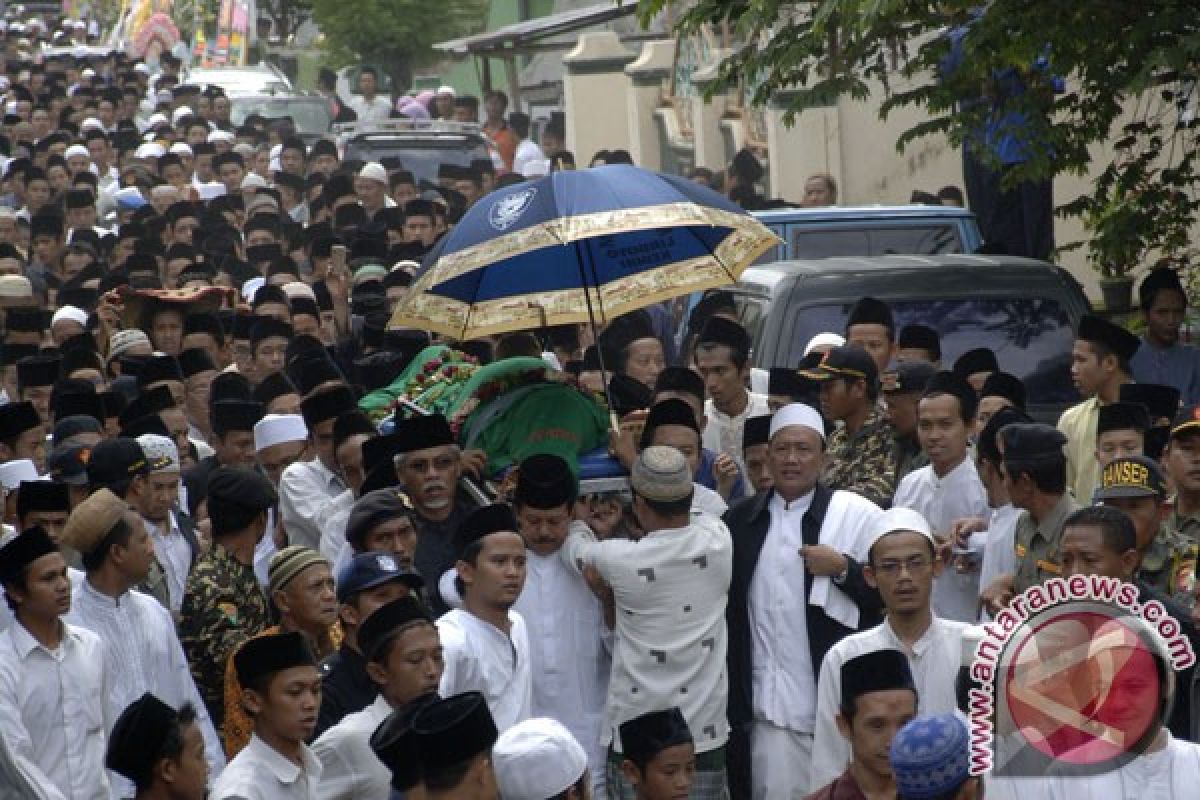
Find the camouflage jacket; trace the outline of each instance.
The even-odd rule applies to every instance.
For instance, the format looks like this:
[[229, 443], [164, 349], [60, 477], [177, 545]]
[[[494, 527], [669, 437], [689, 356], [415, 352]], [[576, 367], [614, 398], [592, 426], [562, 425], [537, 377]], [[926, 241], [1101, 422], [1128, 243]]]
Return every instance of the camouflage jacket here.
[[856, 492], [884, 509], [890, 506], [896, 489], [897, 457], [893, 428], [876, 406], [871, 411], [860, 430], [855, 435], [849, 435], [844, 427], [839, 427], [828, 437], [827, 458], [821, 482], [832, 489]]
[[240, 643], [268, 628], [269, 618], [267, 600], [259, 585], [252, 565], [242, 564], [220, 544], [214, 544], [210, 550], [198, 559], [189, 576], [184, 593], [179, 634], [195, 682], [218, 732], [222, 730], [224, 715], [223, 697], [226, 664], [231, 654]]

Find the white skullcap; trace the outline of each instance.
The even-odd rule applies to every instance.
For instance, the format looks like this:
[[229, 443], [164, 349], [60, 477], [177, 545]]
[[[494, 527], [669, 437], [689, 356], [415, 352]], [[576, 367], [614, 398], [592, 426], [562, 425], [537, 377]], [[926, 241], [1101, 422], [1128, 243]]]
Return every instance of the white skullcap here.
[[81, 73], [81, 76], [85, 78], [92, 78], [96, 76], [95, 70], [89, 67], [84, 69]]
[[264, 178], [255, 173], [251, 172], [246, 174], [240, 186], [241, 189], [256, 188], [267, 188], [267, 183]]
[[304, 297], [316, 301], [315, 291], [309, 285], [303, 282], [297, 281], [284, 284], [282, 289], [290, 301], [299, 297]]
[[824, 440], [825, 436], [825, 428], [824, 421], [819, 412], [810, 406], [802, 403], [792, 403], [781, 408], [773, 414], [769, 430], [769, 439], [773, 438], [778, 432], [787, 427], [794, 426], [806, 427], [814, 431]]
[[271, 147], [269, 151], [269, 156], [271, 159], [275, 159], [279, 158], [282, 152], [282, 144], [276, 144]]
[[104, 131], [104, 124], [98, 119], [94, 117], [85, 118], [80, 125], [80, 130], [84, 132], [94, 129]]
[[177, 445], [170, 438], [157, 434], [143, 434], [136, 438], [144, 453], [151, 472], [179, 472], [181, 468]]
[[254, 440], [256, 452], [260, 452], [269, 447], [284, 443], [304, 441], [308, 438], [308, 431], [302, 415], [292, 414], [266, 414], [254, 427]]
[[51, 322], [52, 327], [59, 322], [66, 320], [73, 321], [86, 328], [88, 313], [83, 309], [70, 305], [64, 305], [53, 314]]
[[194, 155], [192, 148], [187, 144], [183, 142], [176, 142], [169, 147], [169, 152], [177, 155], [190, 157]]
[[441, 95], [448, 95], [452, 97], [456, 97], [456, 91], [452, 86], [444, 85], [439, 87], [436, 94]]
[[803, 355], [807, 355], [821, 347], [840, 347], [845, 345], [845, 339], [840, 335], [830, 332], [822, 332], [812, 337], [806, 346]]
[[68, 147], [64, 152], [64, 159], [69, 159], [75, 156], [81, 156], [90, 159], [90, 154], [85, 146], [77, 144], [75, 144]]
[[931, 543], [935, 541], [930, 525], [923, 515], [913, 509], [902, 507], [892, 507], [877, 517], [871, 529], [870, 536], [870, 542], [874, 543], [884, 536], [896, 532], [914, 532], [925, 536]]
[[146, 128], [148, 130], [152, 129], [156, 126], [169, 122], [168, 118], [164, 113], [156, 112], [147, 119]]
[[36, 467], [31, 459], [17, 459], [0, 464], [0, 485], [10, 491], [18, 489], [22, 481], [33, 481], [39, 478]]
[[386, 169], [378, 162], [368, 162], [359, 170], [358, 177], [375, 181], [386, 184], [388, 180]]
[[236, 139], [235, 135], [231, 132], [222, 130], [216, 130], [209, 133], [207, 137], [207, 143], [228, 142], [234, 142]]
[[194, 114], [193, 110], [187, 106], [181, 106], [172, 112], [171, 118], [172, 124], [178, 124], [180, 120], [187, 116], [190, 116]]
[[242, 287], [242, 293], [243, 297], [247, 303], [252, 303], [257, 290], [263, 286], [266, 282], [264, 277], [259, 276], [250, 279], [245, 282]]
[[270, 157], [268, 167], [269, 172], [273, 173], [282, 171], [280, 158], [276, 157]]
[[136, 346], [142, 345], [151, 346], [151, 343], [146, 333], [140, 329], [134, 328], [128, 328], [116, 332], [111, 335], [109, 341], [109, 359], [116, 358]]
[[146, 142], [138, 147], [135, 152], [134, 157], [141, 159], [156, 159], [160, 158], [165, 154], [165, 150], [161, 145], [156, 142]]
[[226, 194], [227, 190], [224, 184], [218, 181], [202, 183], [196, 187], [200, 200], [208, 201]]
[[150, 68], [143, 62], [139, 62], [133, 67], [134, 72], [146, 75], [150, 75]]
[[581, 745], [561, 723], [551, 718], [532, 718], [519, 723], [503, 732], [496, 741], [492, 750], [492, 760], [500, 796], [507, 800], [542, 800], [557, 796], [578, 782], [587, 768], [587, 756]]

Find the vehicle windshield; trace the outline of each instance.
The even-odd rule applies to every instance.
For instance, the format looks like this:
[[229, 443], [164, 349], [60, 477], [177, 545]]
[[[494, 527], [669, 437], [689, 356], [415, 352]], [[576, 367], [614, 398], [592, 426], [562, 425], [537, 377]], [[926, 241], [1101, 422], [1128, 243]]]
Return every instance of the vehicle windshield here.
[[830, 228], [807, 230], [793, 230], [791, 234], [792, 250], [791, 259], [815, 259], [846, 256], [873, 256], [897, 254], [926, 255], [960, 253], [964, 250], [957, 229], [952, 225], [899, 226], [844, 229]]
[[328, 106], [322, 98], [285, 98], [241, 97], [231, 97], [231, 112], [230, 117], [233, 124], [239, 126], [243, 124], [246, 117], [252, 114], [258, 114], [268, 119], [291, 117], [297, 129], [300, 133], [321, 134], [328, 132], [332, 120]]
[[[890, 301], [898, 329], [909, 324], [922, 324], [934, 328], [940, 334], [943, 365], [952, 364], [957, 357], [971, 349], [986, 347], [994, 351], [1003, 370], [1016, 376], [1026, 384], [1030, 404], [1061, 404], [1079, 401], [1070, 377], [1070, 355], [1074, 338], [1070, 317], [1052, 298], [1014, 297], [957, 298], [917, 301]], [[851, 303], [832, 303], [797, 308], [795, 326], [782, 364], [798, 364], [806, 345], [814, 335], [826, 331], [842, 333]], [[738, 298], [746, 306], [742, 316], [750, 323], [753, 301], [747, 294]]]
[[482, 142], [458, 138], [445, 140], [389, 137], [365, 137], [352, 140], [346, 144], [345, 160], [382, 161], [385, 157], [398, 159], [403, 169], [413, 173], [417, 180], [425, 179], [436, 183], [438, 166], [442, 164], [469, 166], [472, 160], [489, 158], [486, 148]]
[[190, 83], [202, 85], [214, 85], [224, 89], [227, 94], [267, 94], [291, 91], [289, 85], [274, 74], [268, 71], [250, 70], [213, 70], [194, 70], [187, 76]]

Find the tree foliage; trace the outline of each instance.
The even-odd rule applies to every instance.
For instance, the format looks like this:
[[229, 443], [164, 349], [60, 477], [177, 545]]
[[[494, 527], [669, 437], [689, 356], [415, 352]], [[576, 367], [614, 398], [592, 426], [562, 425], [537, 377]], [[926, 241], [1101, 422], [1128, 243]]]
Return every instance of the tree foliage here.
[[[1092, 236], [1088, 256], [1102, 272], [1118, 273], [1154, 252], [1181, 258], [1190, 247], [1189, 232], [1197, 217], [1196, 137], [1200, 104], [1196, 80], [1200, 65], [1200, 32], [1194, 0], [1088, 0], [1084, 2], [1046, 2], [1042, 0], [940, 0], [818, 0], [814, 3], [779, 0], [641, 0], [640, 12], [645, 20], [670, 6], [680, 35], [694, 35], [705, 25], [728, 25], [739, 45], [720, 66], [716, 92], [739, 85], [746, 76], [757, 76], [756, 103], [783, 96], [789, 113], [835, 102], [842, 95], [863, 99], [883, 87], [882, 114], [907, 105], [923, 108], [927, 117], [901, 135], [898, 149], [923, 136], [939, 133], [961, 147], [992, 118], [1024, 117], [1023, 137], [1034, 143], [1029, 161], [1011, 171], [1009, 181], [1096, 170], [1093, 192], [1069, 199], [1058, 212], [1081, 216]], [[1031, 88], [1022, 94], [999, 93], [997, 77], [1014, 72]], [[945, 69], [954, 30], [966, 30], [954, 69]], [[1097, 145], [1110, 141], [1115, 156], [1096, 164]], [[1065, 92], [1049, 90], [1050, 72], [1065, 79]]]
[[271, 18], [275, 25], [275, 32], [285, 41], [291, 36], [295, 34], [298, 28], [312, 15], [312, 0], [258, 0], [257, 5], [259, 12]]
[[399, 86], [407, 86], [413, 70], [438, 60], [432, 44], [481, 29], [485, 18], [486, 1], [481, 0], [347, 0], [312, 0], [313, 18], [325, 35], [329, 57], [339, 64], [362, 62], [385, 66]]

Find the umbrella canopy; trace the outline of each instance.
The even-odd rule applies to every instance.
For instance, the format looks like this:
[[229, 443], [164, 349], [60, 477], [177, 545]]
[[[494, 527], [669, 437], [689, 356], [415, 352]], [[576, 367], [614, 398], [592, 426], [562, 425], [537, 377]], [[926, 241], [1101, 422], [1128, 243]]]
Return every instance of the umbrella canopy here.
[[427, 258], [405, 299], [396, 307], [390, 326], [424, 329], [463, 339], [560, 324], [607, 320], [662, 300], [734, 282], [755, 259], [779, 241], [770, 230], [720, 194], [688, 180], [627, 165], [611, 165], [584, 170], [556, 172], [544, 178], [498, 190], [479, 200]]

